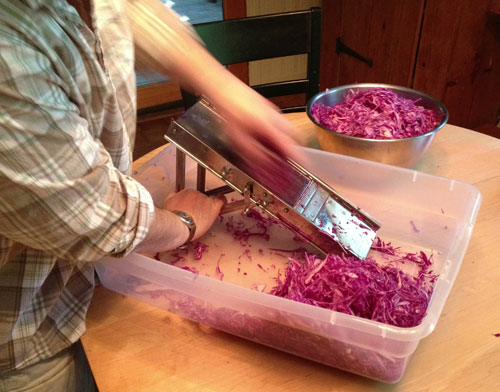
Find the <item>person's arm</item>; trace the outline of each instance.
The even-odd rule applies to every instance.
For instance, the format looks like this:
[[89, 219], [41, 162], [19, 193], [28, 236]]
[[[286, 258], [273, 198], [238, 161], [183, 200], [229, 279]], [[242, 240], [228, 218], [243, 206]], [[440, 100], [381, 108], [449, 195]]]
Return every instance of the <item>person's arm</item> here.
[[127, 0], [127, 12], [135, 40], [137, 61], [169, 76], [185, 87], [203, 95], [211, 102], [230, 124], [228, 133], [239, 152], [253, 162], [257, 161], [265, 164], [268, 160], [261, 150], [264, 146], [285, 157], [290, 157], [299, 161], [304, 161], [303, 155], [294, 148], [296, 132], [291, 124], [272, 103], [257, 93], [228, 71], [200, 45], [192, 31], [181, 22], [178, 17], [158, 0]]
[[[79, 107], [68, 96], [60, 77], [55, 71], [52, 61], [35, 46], [23, 41], [23, 37], [13, 30], [0, 38], [0, 161], [0, 238], [5, 237], [31, 248], [41, 250], [61, 259], [77, 262], [91, 262], [106, 255], [123, 256], [136, 249], [138, 245], [152, 251], [163, 251], [177, 247], [186, 241], [187, 229], [178, 216], [166, 210], [155, 208], [149, 192], [139, 183], [116, 168], [104, 146], [92, 136], [87, 120], [81, 115]], [[170, 209], [183, 209], [194, 216], [199, 226], [199, 237], [216, 218], [211, 214], [205, 222], [204, 215], [189, 207], [209, 198], [199, 193], [188, 205], [183, 201], [166, 205]], [[217, 202], [206, 207], [217, 216], [221, 203]]]

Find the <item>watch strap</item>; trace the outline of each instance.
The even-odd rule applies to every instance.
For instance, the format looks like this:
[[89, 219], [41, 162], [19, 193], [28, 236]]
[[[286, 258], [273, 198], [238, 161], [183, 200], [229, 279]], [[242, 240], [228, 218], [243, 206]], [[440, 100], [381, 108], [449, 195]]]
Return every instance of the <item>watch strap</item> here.
[[189, 235], [187, 239], [183, 245], [184, 245], [190, 242], [193, 238], [195, 234], [196, 230], [196, 225], [192, 216], [188, 214], [185, 212], [177, 210], [175, 210], [171, 212], [175, 214], [176, 214], [187, 227], [188, 227], [189, 231]]

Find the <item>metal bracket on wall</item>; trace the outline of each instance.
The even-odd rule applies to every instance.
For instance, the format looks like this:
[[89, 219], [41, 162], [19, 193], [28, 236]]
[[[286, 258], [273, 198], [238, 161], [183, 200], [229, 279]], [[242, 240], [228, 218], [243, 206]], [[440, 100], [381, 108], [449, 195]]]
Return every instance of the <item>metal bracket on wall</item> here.
[[336, 53], [339, 54], [344, 53], [365, 63], [370, 67], [374, 66], [373, 65], [373, 61], [363, 56], [348, 46], [344, 43], [343, 42], [339, 36], [336, 41]]

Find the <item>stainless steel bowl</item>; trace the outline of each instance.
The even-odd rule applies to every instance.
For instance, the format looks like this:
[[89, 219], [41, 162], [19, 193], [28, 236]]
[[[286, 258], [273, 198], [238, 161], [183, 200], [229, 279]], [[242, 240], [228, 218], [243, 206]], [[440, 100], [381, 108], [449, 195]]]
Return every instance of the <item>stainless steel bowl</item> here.
[[[416, 165], [428, 148], [438, 130], [442, 128], [448, 121], [448, 111], [443, 104], [431, 96], [413, 89], [394, 85], [368, 83], [364, 84], [354, 84], [341, 86], [329, 89], [316, 95], [310, 99], [307, 105], [307, 115], [317, 126], [316, 134], [320, 145], [323, 150], [403, 167], [412, 167]], [[318, 102], [328, 106], [332, 106], [343, 101], [346, 94], [350, 89], [361, 90], [372, 89], [380, 87], [388, 88], [401, 97], [418, 101], [418, 105], [441, 112], [443, 116], [441, 123], [433, 130], [418, 136], [400, 139], [372, 139], [350, 136], [338, 133], [317, 123], [311, 113], [312, 106]]]

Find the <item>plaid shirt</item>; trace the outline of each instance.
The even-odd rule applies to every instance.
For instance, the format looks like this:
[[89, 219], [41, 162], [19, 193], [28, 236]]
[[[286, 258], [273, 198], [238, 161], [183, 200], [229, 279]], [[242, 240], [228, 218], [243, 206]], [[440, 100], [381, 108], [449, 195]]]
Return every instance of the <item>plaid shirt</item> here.
[[0, 0], [0, 371], [21, 368], [53, 355], [78, 340], [85, 330], [85, 317], [94, 287], [94, 261], [105, 255], [123, 256], [132, 251], [144, 238], [151, 222], [153, 203], [150, 195], [142, 186], [127, 175], [131, 167], [132, 142], [135, 135], [136, 92], [132, 42], [120, 0], [93, 0], [93, 31], [86, 26], [74, 8], [62, 0]]

